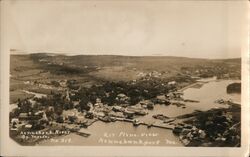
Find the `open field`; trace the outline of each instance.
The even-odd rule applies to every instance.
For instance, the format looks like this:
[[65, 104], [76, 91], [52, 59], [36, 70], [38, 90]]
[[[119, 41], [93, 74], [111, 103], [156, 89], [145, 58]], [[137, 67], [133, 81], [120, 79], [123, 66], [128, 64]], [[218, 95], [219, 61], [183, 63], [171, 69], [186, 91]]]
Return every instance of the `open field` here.
[[28, 94], [20, 90], [17, 90], [10, 92], [10, 104], [16, 103], [18, 100], [19, 98], [21, 101], [27, 98], [31, 98], [35, 95], [31, 94]]

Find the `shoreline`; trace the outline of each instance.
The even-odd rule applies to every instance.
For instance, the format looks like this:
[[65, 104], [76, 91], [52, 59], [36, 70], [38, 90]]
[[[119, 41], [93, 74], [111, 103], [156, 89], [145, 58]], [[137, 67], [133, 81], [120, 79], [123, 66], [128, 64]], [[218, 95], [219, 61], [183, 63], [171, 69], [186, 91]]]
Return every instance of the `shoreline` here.
[[[137, 126], [135, 126], [134, 127], [140, 127], [140, 125], [150, 126], [151, 127], [155, 127], [163, 129], [168, 129], [173, 130], [174, 128], [174, 126], [173, 126], [170, 128], [168, 128], [165, 126], [150, 124], [142, 122], [139, 123], [135, 125]], [[189, 85], [181, 89], [182, 90], [184, 91], [185, 90], [190, 88], [194, 86], [198, 83], [198, 84], [201, 82], [196, 82], [194, 83]], [[134, 120], [136, 119], [129, 120], [131, 121], [127, 121], [124, 119], [117, 119], [114, 121], [130, 122], [128, 123], [134, 124]], [[93, 124], [98, 121], [101, 121], [97, 119], [97, 120], [94, 121], [87, 126], [87, 127]], [[38, 144], [36, 140], [34, 143], [34, 145], [39, 144], [39, 141]], [[213, 80], [216, 81], [224, 81], [222, 80]], [[51, 138], [55, 137], [59, 137], [57, 136], [54, 136], [52, 137]], [[205, 84], [209, 82], [207, 82], [203, 83]], [[133, 127], [133, 126], [131, 124], [131, 127]], [[70, 133], [74, 133], [76, 132], [72, 132]], [[65, 125], [67, 125], [66, 122]], [[44, 139], [40, 140], [43, 141], [43, 140]], [[142, 118], [143, 120], [143, 115]], [[175, 125], [177, 124], [176, 122]], [[183, 145], [185, 146], [184, 143]], [[208, 81], [210, 82], [212, 81]], [[78, 126], [80, 126], [79, 124]]]

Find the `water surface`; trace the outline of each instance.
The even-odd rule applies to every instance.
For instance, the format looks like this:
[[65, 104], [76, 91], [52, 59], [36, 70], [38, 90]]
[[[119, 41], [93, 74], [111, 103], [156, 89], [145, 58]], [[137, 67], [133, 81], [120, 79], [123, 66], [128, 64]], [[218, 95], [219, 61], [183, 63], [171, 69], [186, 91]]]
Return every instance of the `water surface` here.
[[[131, 123], [125, 122], [104, 123], [99, 121], [85, 129], [82, 130], [92, 134], [88, 137], [82, 137], [73, 133], [69, 135], [62, 137], [58, 137], [55, 139], [69, 139], [72, 141], [69, 143], [55, 143], [50, 141], [46, 141], [39, 144], [40, 145], [79, 145], [83, 146], [110, 145], [132, 145], [130, 144], [109, 144], [101, 142], [104, 139], [115, 141], [113, 140], [123, 141], [124, 139], [129, 140], [141, 140], [145, 142], [148, 141], [161, 141], [156, 146], [182, 146], [181, 142], [178, 139], [172, 132], [173, 131], [159, 128], [147, 128], [146, 126], [142, 126], [134, 127]], [[145, 116], [136, 118], [146, 122], [151, 123], [157, 121], [151, 115], [158, 114], [163, 114], [170, 117], [174, 117], [185, 114], [190, 113], [197, 110], [205, 111], [214, 108], [225, 108], [229, 106], [226, 105], [215, 103], [215, 100], [220, 99], [231, 100], [235, 101], [240, 102], [240, 94], [227, 94], [226, 89], [227, 85], [234, 82], [238, 82], [240, 81], [226, 80], [221, 80], [217, 81], [213, 80], [207, 83], [206, 83], [200, 88], [189, 88], [185, 90], [183, 96], [185, 99], [189, 99], [201, 101], [198, 103], [186, 103], [186, 108], [179, 107], [172, 105], [167, 106], [163, 105], [155, 105], [154, 110], [148, 110], [149, 114]], [[152, 134], [156, 134], [158, 136], [142, 136], [141, 133], [143, 133], [146, 135]], [[133, 137], [122, 136], [125, 135], [129, 135]], [[146, 145], [145, 144], [136, 144], [139, 145]], [[150, 145], [156, 145], [154, 144], [147, 144]]]

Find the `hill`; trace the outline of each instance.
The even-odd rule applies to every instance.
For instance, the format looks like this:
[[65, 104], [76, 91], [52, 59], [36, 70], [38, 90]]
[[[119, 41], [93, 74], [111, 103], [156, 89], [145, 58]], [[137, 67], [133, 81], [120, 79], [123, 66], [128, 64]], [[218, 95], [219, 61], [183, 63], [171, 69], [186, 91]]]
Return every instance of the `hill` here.
[[172, 76], [182, 72], [198, 70], [203, 68], [207, 69], [207, 73], [212, 72], [211, 70], [215, 71], [214, 67], [219, 71], [224, 71], [224, 73], [229, 73], [229, 67], [236, 71], [240, 71], [240, 59], [215, 60], [203, 59], [199, 59], [180, 57], [154, 56], [146, 56], [142, 57], [126, 56], [104, 55], [80, 55], [74, 56], [58, 55], [54, 55], [43, 53], [38, 54], [22, 55], [11, 55], [11, 74], [15, 68], [15, 74], [18, 70], [21, 71], [38, 71], [36, 70], [44, 71], [48, 71], [52, 74], [61, 75], [87, 75], [93, 77], [102, 79], [123, 80], [128, 80], [135, 79], [139, 73], [146, 73], [150, 72], [155, 71], [162, 73], [165, 77]]

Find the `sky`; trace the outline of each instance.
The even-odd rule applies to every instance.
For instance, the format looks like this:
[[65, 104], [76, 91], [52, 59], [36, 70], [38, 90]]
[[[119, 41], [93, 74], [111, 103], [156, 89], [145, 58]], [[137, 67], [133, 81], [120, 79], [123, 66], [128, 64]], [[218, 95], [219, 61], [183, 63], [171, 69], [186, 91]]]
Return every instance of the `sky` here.
[[242, 44], [242, 27], [244, 26], [246, 14], [246, 4], [241, 1], [138, 1], [78, 1], [48, 0], [42, 1], [36, 0], [31, 1], [27, 0], [23, 1], [12, 0], [7, 3], [6, 15], [10, 48], [19, 50], [14, 53], [33, 53], [42, 52], [61, 53], [84, 54], [98, 54], [148, 56], [152, 55], [161, 56], [179, 56], [201, 58], [231, 58], [240, 57]]

